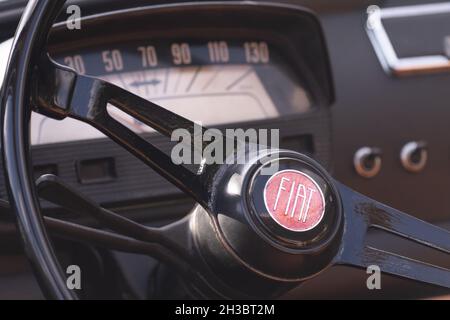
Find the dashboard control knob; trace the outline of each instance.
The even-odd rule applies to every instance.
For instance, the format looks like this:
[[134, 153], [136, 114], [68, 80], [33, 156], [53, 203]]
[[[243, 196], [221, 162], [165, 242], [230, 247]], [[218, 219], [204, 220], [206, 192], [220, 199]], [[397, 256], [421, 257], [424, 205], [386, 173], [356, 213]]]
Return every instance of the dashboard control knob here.
[[377, 175], [381, 169], [382, 162], [381, 157], [381, 151], [379, 148], [369, 147], [362, 147], [356, 151], [353, 161], [354, 163], [354, 167], [357, 173], [361, 176], [365, 178], [371, 178]]
[[413, 141], [405, 144], [401, 150], [400, 155], [400, 159], [403, 166], [405, 170], [416, 173], [422, 171], [426, 165], [428, 157], [427, 143], [423, 141]]

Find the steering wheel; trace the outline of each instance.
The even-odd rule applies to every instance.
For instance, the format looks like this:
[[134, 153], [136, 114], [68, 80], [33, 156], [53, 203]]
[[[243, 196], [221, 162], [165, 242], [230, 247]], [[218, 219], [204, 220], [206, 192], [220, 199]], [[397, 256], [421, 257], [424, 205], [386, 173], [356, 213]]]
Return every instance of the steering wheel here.
[[[157, 105], [105, 81], [82, 75], [51, 60], [45, 50], [48, 33], [65, 1], [30, 0], [21, 19], [14, 41], [2, 92], [2, 150], [11, 208], [15, 212], [26, 252], [47, 297], [57, 299], [74, 299], [78, 297], [66, 286], [66, 279], [56, 258], [47, 232], [118, 250], [151, 255], [169, 264], [188, 279], [186, 285], [194, 297], [276, 297], [301, 282], [306, 281], [333, 265], [348, 265], [360, 268], [376, 265], [383, 272], [443, 287], [450, 288], [450, 270], [366, 244], [369, 228], [392, 234], [446, 254], [450, 254], [450, 233], [357, 193], [336, 181], [315, 161], [305, 155], [287, 150], [275, 150], [265, 147], [247, 145], [245, 153], [228, 155], [237, 158], [245, 156], [245, 160], [221, 164], [204, 164], [197, 173], [172, 162], [169, 156], [110, 116], [106, 105], [111, 104], [169, 138], [175, 129], [183, 128], [192, 134], [205, 133], [206, 129]], [[32, 111], [60, 120], [69, 117], [82, 121], [98, 129], [172, 183], [198, 203], [191, 213], [181, 220], [161, 228], [147, 227], [100, 207], [55, 176], [47, 175], [33, 182], [30, 148], [30, 119]], [[88, 214], [100, 221], [110, 232], [42, 216], [39, 197], [80, 213]]]

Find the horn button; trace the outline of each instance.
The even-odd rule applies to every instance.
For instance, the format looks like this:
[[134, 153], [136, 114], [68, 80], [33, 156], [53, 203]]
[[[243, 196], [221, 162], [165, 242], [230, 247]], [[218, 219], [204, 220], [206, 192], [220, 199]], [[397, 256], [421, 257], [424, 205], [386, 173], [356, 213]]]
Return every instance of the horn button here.
[[283, 170], [274, 174], [269, 178], [264, 187], [263, 194], [265, 207], [271, 218], [281, 226], [289, 230], [297, 232], [304, 232], [312, 229], [318, 225], [323, 218], [325, 209], [325, 200], [320, 186], [308, 175], [302, 172], [295, 170]]
[[[343, 223], [341, 201], [333, 180], [317, 162], [306, 156], [292, 151], [272, 151], [259, 157], [255, 157], [246, 164], [229, 167], [226, 172], [218, 176], [212, 209], [216, 216], [216, 224], [204, 210], [198, 209], [194, 215], [196, 228], [196, 243], [202, 256], [214, 272], [234, 288], [252, 295], [273, 292], [274, 282], [280, 281], [286, 285], [306, 279], [322, 271], [330, 265], [339, 249]], [[239, 175], [242, 181], [239, 188], [226, 188]], [[227, 189], [240, 190], [231, 192]], [[251, 288], [258, 288], [255, 293]]]
[[327, 246], [335, 237], [340, 226], [341, 212], [339, 197], [331, 179], [326, 171], [316, 162], [308, 157], [298, 154], [291, 154], [290, 156], [282, 157], [264, 163], [255, 170], [249, 183], [247, 191], [248, 217], [255, 231], [271, 244], [282, 250], [293, 253], [307, 250], [320, 251], [323, 246]]

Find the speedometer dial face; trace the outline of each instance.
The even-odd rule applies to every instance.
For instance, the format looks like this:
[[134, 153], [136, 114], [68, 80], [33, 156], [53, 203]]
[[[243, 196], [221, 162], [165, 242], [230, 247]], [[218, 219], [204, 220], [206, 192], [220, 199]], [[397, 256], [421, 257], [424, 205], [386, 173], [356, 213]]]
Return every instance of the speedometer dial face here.
[[[237, 42], [215, 41], [200, 42], [190, 41], [160, 41], [151, 45], [140, 43], [131, 43], [118, 46], [91, 48], [56, 56], [57, 61], [70, 66], [80, 73], [97, 76], [189, 119], [207, 126], [231, 124], [239, 128], [239, 123], [257, 120], [271, 119], [286, 115], [303, 113], [310, 109], [310, 100], [302, 85], [276, 52], [271, 50], [269, 45], [262, 41], [245, 41]], [[32, 114], [32, 144], [41, 144], [98, 138], [103, 136], [100, 132], [83, 123], [70, 119], [59, 121], [46, 118], [38, 114]], [[113, 106], [109, 106], [108, 111], [113, 117], [137, 132], [150, 132], [153, 130]]]
[[[191, 120], [211, 125], [223, 124], [244, 121], [276, 117], [279, 113], [271, 98], [268, 94], [252, 66], [246, 65], [224, 65], [220, 66], [202, 66], [169, 68], [141, 71], [105, 76], [104, 79], [121, 86], [136, 94]], [[116, 112], [115, 116], [133, 122], [132, 118], [128, 117], [116, 109], [112, 109]], [[138, 124], [134, 126], [138, 130], [149, 130], [149, 128]]]

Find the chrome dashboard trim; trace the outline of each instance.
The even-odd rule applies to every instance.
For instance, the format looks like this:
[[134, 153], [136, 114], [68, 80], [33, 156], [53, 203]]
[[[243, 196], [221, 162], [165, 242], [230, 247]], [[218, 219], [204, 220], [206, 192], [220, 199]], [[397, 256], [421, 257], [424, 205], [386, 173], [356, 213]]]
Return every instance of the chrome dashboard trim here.
[[450, 13], [450, 2], [438, 3], [386, 8], [380, 8], [374, 5], [367, 8], [367, 16], [366, 31], [382, 66], [386, 73], [396, 76], [402, 76], [416, 74], [423, 74], [435, 72], [450, 71], [450, 61], [448, 57], [443, 55], [437, 55], [419, 56], [404, 58], [399, 58], [396, 53], [391, 41], [383, 25], [383, 20], [397, 18], [413, 17], [446, 13]]

